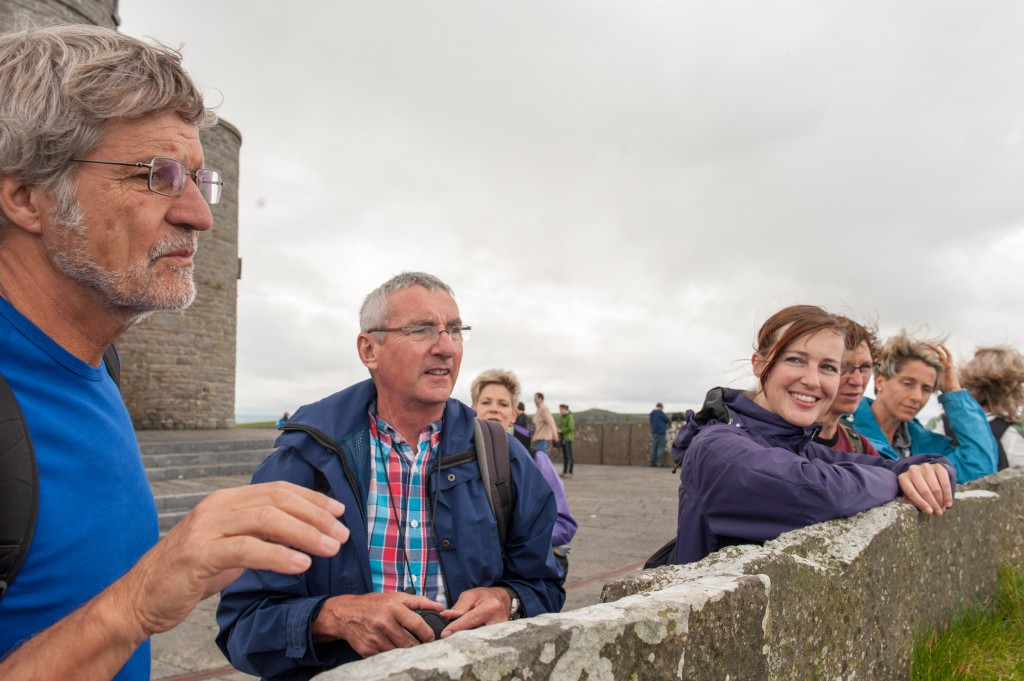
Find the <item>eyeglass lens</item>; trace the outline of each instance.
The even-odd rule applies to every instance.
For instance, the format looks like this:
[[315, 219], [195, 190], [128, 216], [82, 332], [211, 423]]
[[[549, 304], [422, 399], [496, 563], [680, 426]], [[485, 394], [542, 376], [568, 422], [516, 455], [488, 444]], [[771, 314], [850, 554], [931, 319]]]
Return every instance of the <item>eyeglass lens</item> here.
[[211, 205], [218, 203], [220, 199], [223, 183], [219, 172], [214, 170], [202, 168], [191, 174], [187, 170], [183, 163], [174, 159], [158, 157], [153, 159], [149, 180], [149, 188], [154, 192], [173, 197], [181, 196], [184, 190], [186, 182], [189, 176], [195, 177], [197, 185], [204, 200]]
[[469, 334], [469, 329], [458, 325], [442, 330], [430, 325], [413, 327], [409, 332], [410, 337], [416, 341], [427, 341], [432, 343], [437, 341], [440, 337], [441, 333], [447, 332], [451, 340], [455, 342], [460, 342], [466, 339]]

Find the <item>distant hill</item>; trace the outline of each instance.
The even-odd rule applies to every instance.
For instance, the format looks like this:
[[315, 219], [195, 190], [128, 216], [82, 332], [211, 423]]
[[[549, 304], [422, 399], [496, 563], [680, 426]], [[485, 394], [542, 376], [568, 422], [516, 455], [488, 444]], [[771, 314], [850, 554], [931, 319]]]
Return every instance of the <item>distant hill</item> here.
[[611, 423], [638, 422], [646, 422], [648, 418], [648, 414], [623, 414], [601, 409], [590, 409], [580, 412], [574, 412], [576, 424]]

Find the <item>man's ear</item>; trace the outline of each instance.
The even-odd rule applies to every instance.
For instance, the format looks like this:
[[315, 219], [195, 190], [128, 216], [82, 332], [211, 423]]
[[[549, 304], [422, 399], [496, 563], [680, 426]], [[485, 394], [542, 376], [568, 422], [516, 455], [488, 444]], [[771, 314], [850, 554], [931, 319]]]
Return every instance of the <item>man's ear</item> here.
[[376, 346], [369, 333], [361, 332], [357, 338], [357, 349], [360, 360], [368, 369], [371, 373], [376, 370], [378, 363], [378, 357], [376, 351]]
[[26, 231], [38, 234], [42, 232], [42, 208], [53, 203], [37, 185], [31, 185], [7, 176], [0, 175], [0, 209], [7, 218], [10, 223]]

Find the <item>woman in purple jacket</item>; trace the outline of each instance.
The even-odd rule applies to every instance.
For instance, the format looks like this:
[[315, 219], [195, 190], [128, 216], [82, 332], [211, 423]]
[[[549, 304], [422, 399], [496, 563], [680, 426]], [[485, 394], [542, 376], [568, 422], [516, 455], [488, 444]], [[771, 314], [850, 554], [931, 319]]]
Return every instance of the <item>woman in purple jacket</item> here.
[[673, 458], [682, 465], [675, 563], [694, 562], [725, 546], [765, 542], [786, 531], [854, 514], [902, 496], [924, 513], [940, 515], [952, 505], [956, 480], [954, 468], [940, 456], [921, 455], [895, 460], [836, 451], [812, 441], [817, 425], [828, 411], [839, 387], [844, 351], [845, 320], [814, 306], [800, 305], [785, 308], [768, 319], [759, 331], [751, 365], [759, 383], [749, 392], [720, 388], [711, 390], [701, 411], [687, 413], [687, 423], [673, 442]]
[[[499, 369], [488, 369], [475, 378], [471, 386], [472, 407], [481, 419], [497, 421], [511, 434], [513, 426], [520, 388], [520, 384], [514, 373]], [[552, 544], [555, 557], [562, 570], [563, 582], [567, 573], [569, 545], [576, 532], [578, 525], [567, 504], [563, 485], [552, 463], [544, 451], [537, 450], [532, 452], [533, 460], [552, 489], [556, 500], [557, 516], [552, 533]]]

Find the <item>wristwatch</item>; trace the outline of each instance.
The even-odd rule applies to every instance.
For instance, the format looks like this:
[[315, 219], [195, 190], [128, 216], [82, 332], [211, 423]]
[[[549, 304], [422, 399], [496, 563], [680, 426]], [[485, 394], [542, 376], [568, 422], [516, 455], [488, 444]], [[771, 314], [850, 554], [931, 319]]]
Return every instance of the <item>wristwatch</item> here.
[[508, 617], [509, 620], [514, 620], [520, 618], [522, 615], [521, 601], [516, 591], [510, 586], [499, 584], [497, 587], [502, 589], [509, 594], [511, 601]]

